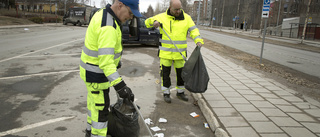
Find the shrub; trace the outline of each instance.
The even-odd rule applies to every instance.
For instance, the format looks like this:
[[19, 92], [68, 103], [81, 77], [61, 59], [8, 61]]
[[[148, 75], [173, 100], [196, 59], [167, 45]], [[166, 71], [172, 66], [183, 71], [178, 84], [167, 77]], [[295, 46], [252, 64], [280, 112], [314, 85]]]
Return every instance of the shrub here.
[[44, 19], [40, 17], [31, 17], [33, 18], [29, 18], [29, 20], [35, 23], [42, 24], [44, 21]]
[[59, 18], [53, 17], [44, 17], [44, 22], [47, 23], [54, 23], [58, 22], [58, 24], [61, 20], [61, 18], [57, 17]]

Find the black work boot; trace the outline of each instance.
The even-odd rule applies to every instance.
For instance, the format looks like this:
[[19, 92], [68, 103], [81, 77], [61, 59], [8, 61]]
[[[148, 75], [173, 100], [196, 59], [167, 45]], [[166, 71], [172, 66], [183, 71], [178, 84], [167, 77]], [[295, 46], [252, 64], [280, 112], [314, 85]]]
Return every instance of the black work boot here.
[[91, 137], [91, 130], [85, 130], [85, 134], [86, 132], [85, 137]]
[[184, 92], [180, 93], [177, 93], [176, 95], [179, 99], [184, 101], [188, 101], [188, 99], [184, 93]]
[[164, 101], [168, 103], [172, 103], [171, 102], [170, 94], [164, 94]]

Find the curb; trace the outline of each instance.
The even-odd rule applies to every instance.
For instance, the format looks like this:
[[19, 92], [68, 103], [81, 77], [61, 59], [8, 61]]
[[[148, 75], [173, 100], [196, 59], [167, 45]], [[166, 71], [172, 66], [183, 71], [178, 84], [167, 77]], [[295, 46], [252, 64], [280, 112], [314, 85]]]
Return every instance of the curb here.
[[26, 28], [33, 27], [48, 26], [54, 26], [54, 25], [58, 26], [62, 23], [58, 24], [60, 23], [46, 23], [44, 24], [36, 24], [22, 25], [10, 25], [0, 26], [0, 29], [4, 29], [19, 28]]
[[202, 94], [198, 93], [191, 93], [191, 94], [197, 102], [199, 107], [203, 114], [209, 125], [211, 130], [214, 132], [215, 136], [216, 137], [229, 137], [228, 133], [223, 129], [221, 127], [217, 119], [211, 110], [209, 106], [203, 97]]

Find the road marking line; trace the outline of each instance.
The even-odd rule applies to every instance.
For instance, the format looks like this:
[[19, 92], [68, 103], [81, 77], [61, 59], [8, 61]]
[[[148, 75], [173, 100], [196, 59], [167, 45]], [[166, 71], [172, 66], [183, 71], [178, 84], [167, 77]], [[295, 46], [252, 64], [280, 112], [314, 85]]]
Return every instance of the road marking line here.
[[29, 77], [34, 76], [50, 75], [55, 74], [64, 73], [68, 73], [80, 71], [81, 70], [71, 70], [67, 71], [63, 71], [55, 72], [41, 73], [36, 74], [24, 75], [19, 76], [5, 77], [0, 78], [0, 80], [12, 79], [17, 78]]
[[52, 46], [53, 47], [50, 47], [42, 49], [36, 51], [23, 54], [13, 57], [1, 60], [0, 59], [0, 63], [6, 61], [17, 58], [27, 55], [31, 54], [45, 50], [52, 48], [58, 47], [66, 44], [82, 40], [84, 40], [84, 38], [82, 38], [80, 39], [67, 42]]
[[7, 135], [12, 134], [26, 130], [34, 128], [45, 125], [61, 121], [74, 118], [76, 116], [71, 116], [73, 117], [63, 117], [49, 120], [40, 122], [38, 123], [32, 124], [19, 128], [17, 128], [10, 130], [2, 132], [0, 132], [0, 136], [4, 136]]
[[74, 54], [59, 54], [47, 55], [43, 55], [31, 56], [17, 57], [18, 58], [30, 58], [43, 57], [57, 56], [68, 56], [81, 55], [81, 53], [76, 53]]

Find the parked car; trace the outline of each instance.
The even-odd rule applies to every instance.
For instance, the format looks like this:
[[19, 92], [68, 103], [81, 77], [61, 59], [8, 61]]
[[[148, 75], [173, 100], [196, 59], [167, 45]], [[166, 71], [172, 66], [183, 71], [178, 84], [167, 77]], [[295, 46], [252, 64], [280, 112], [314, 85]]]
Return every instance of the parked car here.
[[84, 25], [88, 25], [89, 23], [89, 19], [91, 11], [94, 8], [90, 7], [78, 7], [74, 8], [69, 8], [67, 12], [64, 16], [63, 19], [63, 24], [66, 25], [69, 23], [73, 23], [71, 24], [81, 26]]
[[151, 28], [147, 28], [145, 24], [146, 17], [143, 17], [139, 18], [133, 18], [133, 19], [128, 21], [124, 24], [122, 26], [122, 35], [123, 43], [126, 44], [136, 44], [153, 45], [157, 46], [159, 42], [159, 39], [160, 33], [158, 29]]

